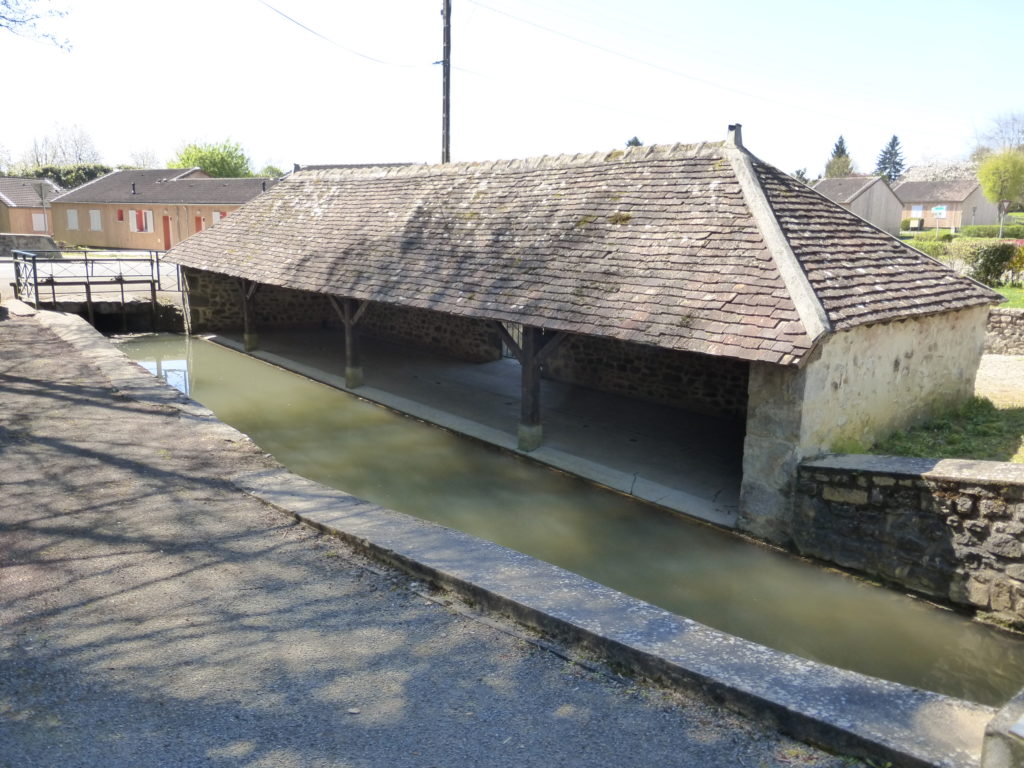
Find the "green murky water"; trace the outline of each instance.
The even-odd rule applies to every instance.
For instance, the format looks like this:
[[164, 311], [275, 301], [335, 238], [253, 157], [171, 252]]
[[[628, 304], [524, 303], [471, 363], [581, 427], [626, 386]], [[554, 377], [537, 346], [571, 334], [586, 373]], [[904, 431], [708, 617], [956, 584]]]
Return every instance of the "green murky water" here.
[[464, 531], [545, 560], [662, 607], [733, 634], [810, 659], [987, 704], [1001, 705], [1024, 686], [1024, 641], [970, 621], [957, 614], [748, 543], [726, 533], [627, 498], [439, 429], [209, 342], [175, 335], [129, 339], [120, 345], [127, 354], [215, 412], [219, 418], [241, 430], [296, 473], [397, 510]]

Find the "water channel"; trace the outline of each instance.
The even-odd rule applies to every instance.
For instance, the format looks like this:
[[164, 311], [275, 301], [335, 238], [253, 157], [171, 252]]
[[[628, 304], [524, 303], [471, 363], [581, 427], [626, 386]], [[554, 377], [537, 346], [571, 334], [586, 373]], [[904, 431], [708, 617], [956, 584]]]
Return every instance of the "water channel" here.
[[669, 610], [761, 644], [840, 667], [990, 705], [1002, 705], [1024, 686], [1024, 641], [960, 615], [750, 543], [725, 532], [607, 490], [408, 417], [208, 341], [170, 334], [121, 339], [121, 350], [243, 432], [296, 473], [388, 507], [479, 536], [565, 568]]

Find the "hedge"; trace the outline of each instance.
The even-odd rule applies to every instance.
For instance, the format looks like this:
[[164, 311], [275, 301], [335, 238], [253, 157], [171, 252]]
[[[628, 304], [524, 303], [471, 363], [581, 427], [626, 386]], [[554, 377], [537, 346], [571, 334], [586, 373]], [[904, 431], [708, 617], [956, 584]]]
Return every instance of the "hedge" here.
[[[970, 225], [962, 227], [961, 231], [961, 235], [965, 237], [986, 238], [994, 238], [999, 237], [999, 225]], [[1005, 238], [1016, 239], [1024, 239], [1024, 225], [1014, 224], [1004, 225], [1002, 235]]]

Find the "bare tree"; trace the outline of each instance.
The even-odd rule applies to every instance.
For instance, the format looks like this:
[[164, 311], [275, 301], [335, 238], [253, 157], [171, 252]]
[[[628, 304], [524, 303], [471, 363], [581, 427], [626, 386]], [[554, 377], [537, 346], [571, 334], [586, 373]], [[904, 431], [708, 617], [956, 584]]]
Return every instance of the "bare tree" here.
[[143, 149], [131, 153], [129, 157], [130, 164], [135, 167], [145, 169], [161, 167], [156, 153], [150, 149]]
[[70, 44], [68, 40], [59, 40], [51, 33], [38, 30], [38, 22], [44, 19], [64, 16], [67, 12], [49, 7], [49, 0], [0, 0], [0, 29], [4, 29], [18, 35], [46, 40], [65, 50], [70, 50]]
[[22, 164], [31, 167], [49, 165], [60, 166], [101, 162], [101, 157], [90, 136], [79, 126], [57, 125], [52, 134], [34, 140], [32, 145], [22, 160]]
[[1002, 114], [995, 118], [987, 131], [978, 137], [978, 146], [973, 153], [980, 159], [989, 154], [996, 154], [1007, 151], [1024, 150], [1024, 112]]

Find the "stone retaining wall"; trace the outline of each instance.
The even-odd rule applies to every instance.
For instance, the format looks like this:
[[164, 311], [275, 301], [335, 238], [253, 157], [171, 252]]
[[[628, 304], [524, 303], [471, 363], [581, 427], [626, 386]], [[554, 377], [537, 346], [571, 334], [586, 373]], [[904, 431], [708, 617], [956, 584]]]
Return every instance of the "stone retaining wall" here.
[[358, 326], [361, 333], [378, 338], [435, 350], [458, 359], [473, 362], [486, 362], [501, 359], [501, 342], [498, 332], [491, 323], [473, 318], [460, 317], [429, 310], [404, 307], [374, 302], [370, 304]]
[[[458, 317], [432, 311], [371, 302], [357, 326], [360, 333], [366, 336], [426, 348], [467, 361], [478, 362], [498, 359], [501, 354], [500, 339], [496, 330], [488, 323], [475, 319]], [[243, 323], [240, 290], [235, 279], [224, 275], [191, 269], [182, 269], [188, 287], [187, 301], [192, 333], [242, 329]], [[261, 284], [253, 298], [256, 327], [318, 326], [338, 328], [340, 320], [326, 295]]]
[[900, 585], [920, 593], [974, 609], [989, 618], [1024, 629], [1024, 465], [997, 462], [921, 459], [859, 455], [839, 455], [804, 463], [798, 468], [796, 502], [792, 531], [797, 551]]
[[565, 340], [545, 363], [545, 375], [552, 379], [712, 415], [742, 419], [746, 418], [749, 364], [743, 361], [664, 349], [614, 340], [582, 336], [574, 336]]
[[1024, 309], [1009, 309], [991, 308], [989, 315], [985, 347], [985, 352], [989, 354], [1024, 355]]

